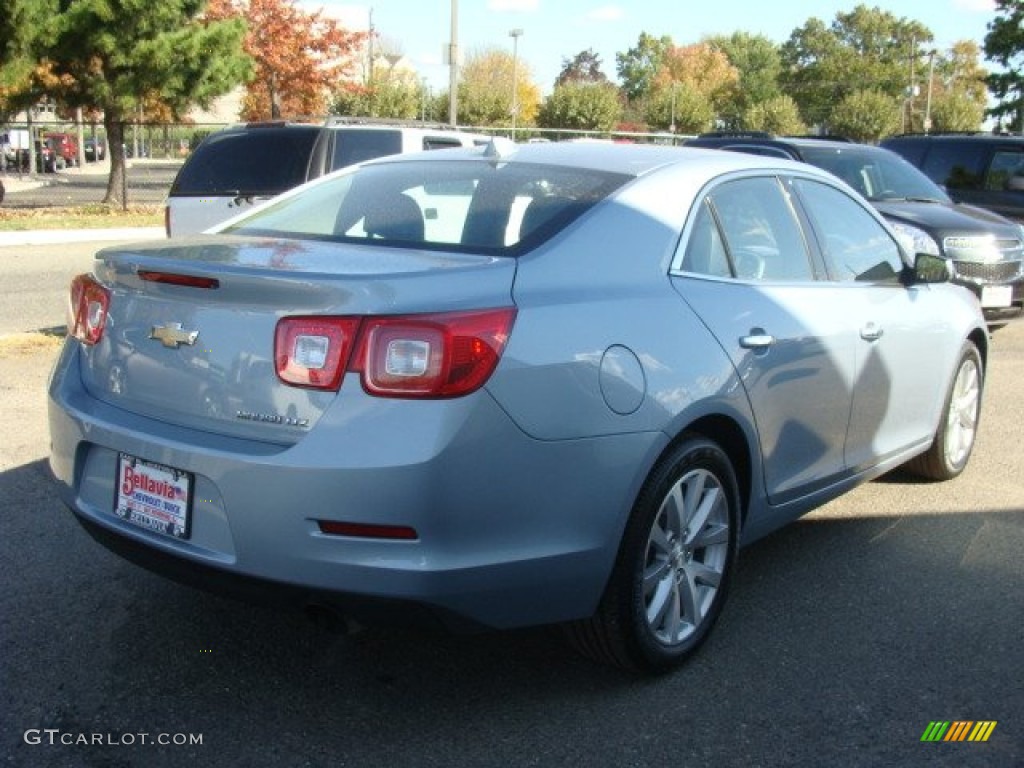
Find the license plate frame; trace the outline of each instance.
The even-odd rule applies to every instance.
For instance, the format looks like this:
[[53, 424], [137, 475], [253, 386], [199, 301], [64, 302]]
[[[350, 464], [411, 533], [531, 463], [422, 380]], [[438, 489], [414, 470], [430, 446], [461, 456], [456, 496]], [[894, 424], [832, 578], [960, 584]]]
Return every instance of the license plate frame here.
[[115, 483], [114, 514], [126, 522], [147, 531], [178, 540], [188, 540], [191, 535], [191, 528], [194, 475], [189, 472], [124, 453], [118, 452]]
[[981, 306], [984, 308], [1006, 308], [1011, 306], [1012, 302], [1012, 286], [1007, 285], [1005, 286], [983, 286], [981, 290]]

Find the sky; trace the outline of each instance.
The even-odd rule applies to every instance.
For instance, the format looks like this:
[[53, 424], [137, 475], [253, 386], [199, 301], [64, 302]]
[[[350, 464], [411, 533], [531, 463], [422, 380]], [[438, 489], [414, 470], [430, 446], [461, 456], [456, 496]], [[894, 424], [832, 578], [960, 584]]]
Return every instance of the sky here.
[[[615, 54], [634, 47], [642, 31], [658, 37], [668, 34], [676, 45], [692, 44], [710, 35], [728, 35], [738, 31], [763, 35], [780, 44], [813, 16], [829, 25], [838, 13], [849, 13], [859, 4], [880, 8], [900, 18], [921, 22], [932, 31], [937, 49], [947, 49], [955, 41], [970, 39], [982, 45], [987, 23], [995, 17], [994, 0], [819, 0], [739, 0], [727, 3], [704, 0], [456, 0], [458, 27], [457, 39], [463, 55], [499, 46], [512, 53], [511, 29], [523, 30], [516, 45], [518, 62], [528, 67], [543, 93], [549, 93], [564, 61], [591, 47], [599, 55], [605, 75], [617, 82]], [[371, 10], [373, 26], [384, 42], [396, 47], [434, 90], [447, 90], [449, 74], [442, 58], [446, 43], [451, 39], [451, 11], [454, 0], [376, 0], [362, 5], [346, 0], [301, 0], [302, 6], [311, 9], [322, 7], [343, 19], [348, 28], [367, 28]]]

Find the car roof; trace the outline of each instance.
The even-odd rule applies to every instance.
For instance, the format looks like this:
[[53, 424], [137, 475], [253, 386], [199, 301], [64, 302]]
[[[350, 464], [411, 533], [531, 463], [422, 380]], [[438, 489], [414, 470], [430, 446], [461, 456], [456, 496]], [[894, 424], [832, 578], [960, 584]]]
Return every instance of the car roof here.
[[879, 150], [876, 146], [852, 141], [838, 137], [790, 136], [779, 136], [768, 134], [739, 132], [734, 134], [726, 133], [716, 133], [699, 136], [686, 142], [686, 146], [705, 146], [709, 147], [750, 145], [757, 146], [778, 146], [797, 149], [815, 147], [840, 150], [844, 149], [861, 148], [871, 151]]
[[[752, 168], [784, 169], [805, 173], [809, 166], [784, 159], [762, 157], [690, 147], [617, 143], [579, 142], [560, 142], [515, 144], [505, 139], [480, 147], [442, 150], [446, 159], [460, 159], [478, 161], [482, 158], [491, 158], [493, 162], [530, 163], [556, 166], [575, 167], [638, 177], [667, 166], [689, 165], [711, 176]], [[369, 162], [374, 164], [383, 163], [427, 162], [439, 158], [439, 152], [387, 156]]]
[[975, 143], [1018, 144], [1024, 143], [1024, 135], [1000, 134], [981, 134], [940, 133], [936, 134], [903, 134], [885, 138], [883, 142], [898, 141], [907, 141], [922, 140], [931, 142], [944, 141], [959, 141]]

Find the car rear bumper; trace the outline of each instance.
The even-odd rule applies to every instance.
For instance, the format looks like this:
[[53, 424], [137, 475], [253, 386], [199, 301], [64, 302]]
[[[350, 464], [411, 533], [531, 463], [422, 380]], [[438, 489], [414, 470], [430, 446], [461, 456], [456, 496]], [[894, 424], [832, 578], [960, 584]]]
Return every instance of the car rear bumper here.
[[[380, 401], [352, 392], [349, 407], [379, 408], [374, 430], [360, 435], [326, 434], [322, 423], [294, 446], [280, 446], [201, 433], [133, 415], [90, 397], [79, 376], [77, 342], [68, 342], [50, 383], [51, 468], [62, 498], [97, 539], [135, 561], [178, 579], [233, 593], [232, 584], [249, 584], [248, 592], [290, 595], [295, 601], [424, 606], [453, 624], [453, 619], [499, 629], [586, 617], [595, 609], [612, 566], [638, 481], [622, 467], [641, 468], [663, 447], [663, 435], [643, 433], [564, 441], [536, 441], [521, 432], [485, 390], [455, 401]], [[121, 452], [189, 472], [193, 477], [191, 536], [185, 541], [139, 528], [114, 514], [117, 456]], [[409, 541], [324, 534], [320, 520], [412, 527], [418, 535]]]

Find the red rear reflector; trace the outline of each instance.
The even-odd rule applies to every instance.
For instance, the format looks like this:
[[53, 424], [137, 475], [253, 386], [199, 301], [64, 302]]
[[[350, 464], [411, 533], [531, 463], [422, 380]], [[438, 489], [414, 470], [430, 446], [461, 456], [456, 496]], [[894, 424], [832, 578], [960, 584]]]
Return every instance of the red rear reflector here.
[[409, 526], [370, 524], [323, 520], [317, 520], [318, 525], [321, 532], [326, 534], [362, 538], [372, 538], [398, 540], [415, 540], [419, 538], [415, 529]]
[[219, 280], [215, 278], [157, 271], [140, 270], [137, 274], [139, 278], [145, 281], [172, 285], [205, 289], [215, 289], [219, 287]]
[[109, 310], [110, 293], [91, 276], [83, 274], [73, 278], [70, 288], [67, 326], [69, 335], [88, 345], [93, 345], [99, 342], [103, 334]]

